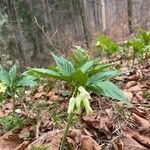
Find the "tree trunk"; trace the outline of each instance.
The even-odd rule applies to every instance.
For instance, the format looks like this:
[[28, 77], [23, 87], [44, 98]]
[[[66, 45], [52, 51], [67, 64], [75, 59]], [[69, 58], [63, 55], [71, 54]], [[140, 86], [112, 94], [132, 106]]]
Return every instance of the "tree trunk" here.
[[128, 22], [129, 34], [133, 33], [132, 20], [132, 0], [127, 0], [127, 6], [128, 18]]
[[84, 7], [82, 3], [82, 0], [77, 0], [78, 2], [78, 8], [80, 13], [81, 21], [82, 19], [82, 24], [84, 35], [85, 42], [88, 49], [90, 47], [90, 43], [89, 45], [90, 41], [90, 37], [89, 32], [87, 26], [86, 19], [84, 13]]
[[33, 54], [31, 58], [36, 61], [38, 60], [38, 64], [40, 64], [37, 66], [42, 66], [42, 61], [40, 56], [41, 56], [40, 48], [39, 47], [39, 42], [41, 41], [38, 41], [37, 28], [38, 28], [36, 24], [35, 24], [33, 11], [32, 6], [32, 2], [29, 0], [28, 1], [30, 11], [31, 21], [32, 31], [31, 35], [32, 33], [32, 39], [31, 37], [32, 40], [34, 49], [33, 50]]
[[103, 28], [103, 32], [105, 32], [106, 28], [106, 15], [105, 4], [105, 0], [101, 0], [101, 4], [102, 10], [101, 8], [102, 12], [102, 22]]
[[23, 40], [24, 39], [23, 36], [20, 22], [19, 21], [18, 15], [17, 12], [16, 1], [14, 0], [8, 0], [7, 2], [10, 12], [10, 20], [11, 20], [15, 35], [17, 43], [18, 57], [19, 57], [20, 65], [23, 67], [27, 65], [27, 57], [25, 49], [25, 46]]

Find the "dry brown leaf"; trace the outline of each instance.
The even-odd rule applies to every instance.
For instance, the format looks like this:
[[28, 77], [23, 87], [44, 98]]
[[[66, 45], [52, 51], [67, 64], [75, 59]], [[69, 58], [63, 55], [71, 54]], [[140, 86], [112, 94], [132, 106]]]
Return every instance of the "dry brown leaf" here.
[[130, 76], [127, 78], [129, 81], [137, 81], [139, 79], [139, 75], [135, 75], [137, 74]]
[[39, 92], [35, 94], [34, 97], [35, 98], [37, 99], [43, 97], [41, 96], [46, 96], [47, 93], [45, 92]]
[[80, 150], [101, 150], [101, 148], [95, 140], [90, 136], [82, 134], [80, 130], [72, 129], [74, 130], [70, 130], [69, 134], [70, 138], [74, 140], [76, 144], [77, 145], [81, 145], [81, 146]]
[[143, 110], [142, 110], [139, 108], [131, 108], [131, 111], [139, 116], [143, 118], [146, 118], [147, 117], [147, 113]]
[[4, 117], [5, 116], [4, 112], [0, 110], [0, 117]]
[[139, 102], [140, 102], [140, 103], [144, 101], [143, 97], [142, 96], [141, 92], [138, 92], [136, 93], [134, 98]]
[[73, 150], [77, 150], [77, 145], [75, 141], [71, 138], [67, 137], [67, 141], [69, 144], [69, 146], [70, 144]]
[[57, 95], [55, 90], [50, 90], [52, 91], [48, 92], [46, 96], [52, 101], [54, 101], [58, 99], [58, 93]]
[[121, 76], [119, 77], [115, 77], [114, 79], [118, 81], [124, 81], [125, 79], [126, 78]]
[[81, 150], [100, 150], [101, 148], [100, 147], [91, 137], [87, 136], [83, 136], [82, 138], [81, 145]]
[[85, 128], [84, 127], [83, 131], [85, 134], [91, 137], [92, 137], [92, 134]]
[[145, 135], [141, 135], [138, 133], [134, 133], [136, 134], [133, 134], [132, 138], [136, 140], [137, 142], [150, 149], [150, 137]]
[[135, 81], [131, 81], [127, 83], [125, 88], [128, 89], [136, 85], [138, 83]]
[[13, 136], [13, 131], [12, 130], [8, 132], [1, 137], [0, 138], [0, 150], [15, 150], [15, 148], [16, 148], [24, 141], [15, 136]]
[[149, 132], [150, 130], [150, 122], [147, 120], [141, 117], [134, 113], [132, 115], [134, 120], [136, 120], [139, 124], [140, 122], [141, 128], [140, 130], [144, 132]]
[[82, 118], [83, 120], [88, 126], [98, 130], [99, 132], [104, 133], [107, 137], [109, 140], [111, 136], [110, 130], [109, 132], [109, 128], [113, 127], [112, 126], [112, 123], [108, 117], [109, 116], [102, 116], [95, 114], [97, 115], [91, 116], [93, 115], [89, 116], [83, 116]]
[[123, 92], [126, 98], [130, 101], [133, 99], [133, 93], [129, 91], [125, 90], [123, 90]]
[[140, 144], [132, 138], [130, 134], [128, 133], [123, 133], [123, 136], [121, 140], [122, 140], [123, 144], [123, 149], [126, 150], [147, 150], [147, 148]]
[[30, 129], [30, 127], [24, 127], [18, 135], [18, 136], [20, 139], [24, 139], [24, 135], [25, 133], [29, 133]]
[[114, 110], [111, 108], [107, 109], [105, 111], [108, 116], [110, 119], [113, 118], [114, 114]]
[[128, 91], [133, 92], [138, 92], [142, 90], [140, 86], [141, 85], [137, 85], [130, 87], [128, 90]]
[[19, 145], [15, 150], [25, 150], [28, 145], [29, 145], [29, 141], [25, 141]]
[[22, 142], [23, 141], [16, 140], [2, 139], [0, 141], [0, 150], [15, 150], [15, 148], [17, 148]]
[[54, 130], [56, 131], [51, 131], [47, 133], [44, 134], [28, 146], [26, 150], [31, 150], [33, 146], [34, 148], [34, 146], [37, 147], [42, 147], [40, 146], [45, 147], [49, 148], [47, 149], [50, 150], [59, 150], [60, 142], [63, 135], [63, 130]]
[[[38, 147], [47, 147], [48, 149], [49, 150], [59, 150], [59, 148], [62, 136], [63, 136], [64, 130], [54, 130], [56, 131], [51, 131], [42, 135], [41, 137], [29, 145], [26, 150], [31, 150], [33, 146]], [[74, 130], [70, 130], [68, 135], [67, 140], [69, 143], [70, 145], [71, 143], [74, 148], [76, 148], [80, 143], [81, 145], [81, 150], [100, 150], [100, 146], [89, 136], [82, 134], [80, 130], [72, 129]], [[89, 148], [88, 147], [92, 149], [87, 149], [85, 148]]]

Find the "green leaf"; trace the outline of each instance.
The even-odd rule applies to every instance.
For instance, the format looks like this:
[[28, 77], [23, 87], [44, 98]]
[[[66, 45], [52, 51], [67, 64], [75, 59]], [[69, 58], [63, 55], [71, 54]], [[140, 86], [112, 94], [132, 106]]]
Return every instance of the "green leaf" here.
[[59, 70], [63, 76], [70, 76], [75, 70], [74, 66], [73, 65], [70, 61], [67, 60], [62, 57], [59, 57], [52, 53], [52, 55], [57, 65]]
[[80, 47], [75, 47], [77, 48], [73, 51], [74, 52], [70, 54], [70, 59], [72, 63], [73, 63], [76, 68], [82, 67], [81, 66], [82, 64], [90, 60], [90, 58], [86, 51]]
[[89, 69], [93, 67], [98, 63], [99, 59], [95, 59], [91, 61], [88, 61], [82, 64], [80, 68], [80, 70], [84, 73], [88, 71]]
[[96, 82], [95, 84], [91, 85], [90, 89], [94, 90], [94, 92], [98, 93], [98, 94], [106, 96], [116, 100], [118, 100], [124, 103], [129, 104], [129, 102], [122, 92], [116, 85], [109, 81], [106, 81], [102, 82]]
[[[85, 72], [84, 74], [81, 70], [77, 70], [70, 76], [71, 80], [71, 81], [75, 82], [76, 86], [84, 86], [87, 81], [88, 77], [88, 76]], [[70, 81], [69, 80], [69, 82], [70, 82]]]
[[53, 78], [60, 79], [61, 77], [60, 73], [57, 72], [49, 69], [41, 68], [30, 68], [27, 74], [35, 76], [45, 76], [43, 75]]
[[96, 47], [100, 50], [106, 53], [108, 54], [106, 55], [111, 55], [117, 53], [120, 49], [119, 45], [116, 43], [110, 40], [110, 39], [103, 35], [101, 35], [97, 37], [97, 40]]
[[95, 66], [88, 71], [89, 75], [90, 76], [91, 76], [101, 71], [101, 72], [105, 70], [111, 66], [113, 65], [111, 64], [98, 64], [98, 62]]
[[17, 81], [17, 87], [22, 87], [31, 86], [35, 85], [35, 81], [36, 77], [30, 76], [21, 76]]
[[10, 86], [10, 84], [11, 84], [9, 75], [7, 71], [1, 68], [0, 75], [0, 79], [2, 83], [8, 86]]
[[110, 78], [112, 78], [122, 74], [122, 73], [119, 72], [119, 71], [113, 70], [115, 71], [111, 71], [99, 72], [95, 74], [90, 77], [89, 76], [88, 83], [88, 84], [91, 83], [95, 83], [100, 81], [104, 81]]
[[16, 65], [13, 65], [10, 70], [9, 73], [10, 81], [13, 82], [14, 81], [16, 77], [17, 71]]

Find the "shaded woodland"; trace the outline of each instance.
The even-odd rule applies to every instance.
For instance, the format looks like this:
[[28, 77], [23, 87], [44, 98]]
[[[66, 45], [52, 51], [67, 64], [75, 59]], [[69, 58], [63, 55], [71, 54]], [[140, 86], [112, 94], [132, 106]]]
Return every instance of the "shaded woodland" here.
[[50, 57], [50, 51], [59, 51], [64, 54], [73, 45], [80, 45], [81, 43], [88, 48], [91, 48], [95, 42], [95, 36], [102, 33], [106, 35], [120, 43], [128, 38], [131, 33], [138, 31], [141, 27], [147, 30], [150, 28], [150, 0], [82, 0], [1, 0], [0, 5], [0, 60], [2, 64], [6, 65], [6, 66], [15, 62], [23, 67], [29, 65], [35, 66], [40, 66], [48, 64]]
[[132, 150], [150, 150], [150, 45], [150, 0], [0, 0], [0, 150]]

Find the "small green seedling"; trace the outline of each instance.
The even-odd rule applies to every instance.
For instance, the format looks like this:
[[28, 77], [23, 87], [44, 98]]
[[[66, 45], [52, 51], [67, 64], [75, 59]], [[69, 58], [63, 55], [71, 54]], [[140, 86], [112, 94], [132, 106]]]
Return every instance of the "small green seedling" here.
[[150, 32], [148, 32], [141, 30], [141, 32], [137, 35], [135, 36], [131, 39], [127, 41], [125, 41], [125, 43], [127, 47], [127, 48], [131, 49], [133, 54], [132, 55], [132, 65], [133, 67], [135, 63], [135, 59], [138, 58], [140, 60], [144, 60], [144, 54], [150, 52]]
[[0, 124], [4, 130], [8, 131], [9, 130], [14, 128], [19, 127], [23, 124], [23, 120], [19, 117], [21, 116], [19, 116], [16, 114], [17, 115], [12, 115], [4, 117], [1, 117], [0, 120]]
[[[82, 56], [78, 55], [79, 62], [78, 60], [78, 62], [70, 60], [70, 61], [62, 57], [56, 56], [56, 55], [52, 53], [52, 55], [56, 63], [56, 66], [54, 66], [48, 69], [42, 68], [30, 68], [28, 72], [27, 72], [29, 75], [45, 77], [44, 76], [64, 81], [72, 87], [74, 92], [73, 93], [71, 100], [70, 98], [68, 113], [68, 120], [63, 139], [62, 141], [60, 150], [64, 150], [64, 143], [71, 123], [73, 118], [73, 114], [77, 112], [80, 114], [80, 113], [82, 109], [81, 108], [85, 109], [87, 113], [93, 112], [92, 111], [89, 105], [89, 101], [90, 97], [88, 93], [89, 92], [94, 92], [94, 93], [109, 97], [113, 99], [118, 100], [124, 103], [129, 104], [128, 100], [125, 98], [122, 92], [116, 85], [109, 81], [109, 79], [119, 75], [122, 74], [116, 70], [111, 70], [111, 71], [108, 69], [109, 65], [105, 64], [101, 64], [99, 63], [99, 59], [92, 59], [88, 57], [87, 58], [86, 60], [82, 61]], [[78, 54], [78, 48], [77, 50], [76, 54], [77, 52]]]
[[24, 132], [23, 134], [23, 138], [24, 140], [28, 140], [30, 136], [30, 132]]
[[2, 92], [11, 96], [13, 100], [13, 115], [15, 112], [16, 98], [18, 93], [21, 88], [33, 85], [35, 84], [35, 77], [31, 76], [23, 75], [23, 74], [19, 76], [17, 74], [17, 70], [16, 65], [13, 65], [10, 69], [9, 71], [8, 71], [4, 69], [0, 66], [0, 78], [1, 88], [0, 86], [1, 92]]
[[46, 147], [35, 147], [31, 148], [31, 150], [48, 150], [48, 148]]
[[119, 52], [120, 50], [121, 52], [121, 49], [118, 44], [114, 42], [105, 36], [103, 35], [101, 35], [97, 37], [96, 46], [98, 49], [99, 50], [105, 53], [109, 56], [110, 56]]

